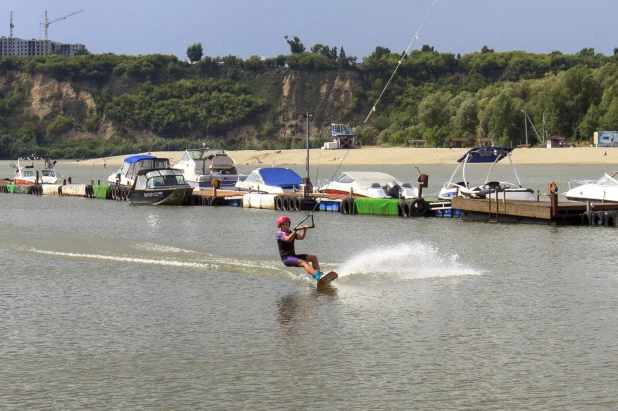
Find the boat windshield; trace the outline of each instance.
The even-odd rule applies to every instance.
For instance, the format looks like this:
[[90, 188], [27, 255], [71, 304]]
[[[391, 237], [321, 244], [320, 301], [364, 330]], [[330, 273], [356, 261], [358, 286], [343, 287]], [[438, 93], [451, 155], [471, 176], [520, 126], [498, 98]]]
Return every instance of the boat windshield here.
[[347, 174], [343, 173], [345, 174], [341, 174], [335, 181], [342, 183], [350, 183], [354, 182], [354, 179]]

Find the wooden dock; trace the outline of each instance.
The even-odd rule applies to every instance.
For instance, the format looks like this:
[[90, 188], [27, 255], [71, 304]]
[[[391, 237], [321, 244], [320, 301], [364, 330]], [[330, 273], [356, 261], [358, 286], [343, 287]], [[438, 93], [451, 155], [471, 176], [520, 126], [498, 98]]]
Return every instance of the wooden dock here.
[[510, 222], [533, 223], [557, 225], [607, 225], [608, 218], [616, 220], [614, 213], [618, 214], [618, 203], [595, 203], [565, 202], [559, 203], [556, 195], [554, 204], [552, 201], [525, 201], [497, 199], [479, 199], [460, 197], [453, 197], [451, 204], [451, 209], [460, 210], [462, 218], [492, 222]]

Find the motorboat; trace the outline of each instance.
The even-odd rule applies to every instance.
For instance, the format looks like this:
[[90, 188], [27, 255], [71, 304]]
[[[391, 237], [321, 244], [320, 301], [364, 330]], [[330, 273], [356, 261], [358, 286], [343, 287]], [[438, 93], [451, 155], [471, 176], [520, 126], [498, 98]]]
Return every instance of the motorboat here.
[[193, 191], [193, 187], [186, 182], [182, 170], [168, 168], [164, 169], [144, 169], [137, 172], [134, 184], [128, 196], [128, 200], [132, 204], [167, 205], [177, 205], [186, 204]]
[[18, 157], [17, 164], [11, 164], [15, 171], [12, 181], [14, 184], [23, 185], [46, 184], [56, 184], [60, 177], [57, 173], [55, 168], [56, 160], [52, 161], [49, 157], [42, 157], [33, 155], [31, 156]]
[[206, 188], [212, 188], [212, 180], [217, 178], [221, 189], [234, 189], [236, 183], [246, 179], [247, 175], [238, 173], [235, 162], [228, 154], [225, 150], [205, 148], [189, 149], [185, 151], [179, 162], [172, 166], [172, 168], [182, 170], [187, 181], [190, 185], [197, 189]]
[[280, 167], [271, 167], [269, 168], [258, 168], [252, 171], [244, 181], [240, 181], [235, 184], [236, 189], [242, 191], [246, 191], [262, 193], [277, 194], [290, 193], [303, 190], [302, 181], [302, 177], [291, 169]]
[[614, 172], [605, 173], [599, 180], [571, 180], [568, 182], [569, 186], [569, 190], [564, 195], [568, 200], [584, 202], [618, 202], [618, 171], [612, 171]]
[[113, 186], [133, 187], [138, 173], [142, 170], [164, 169], [169, 167], [169, 159], [165, 158], [160, 158], [150, 155], [134, 155], [124, 159], [121, 167], [115, 172], [108, 177], [108, 183]]
[[348, 195], [351, 193], [358, 196], [372, 198], [418, 198], [418, 189], [414, 187], [408, 182], [400, 182], [394, 176], [380, 172], [354, 171], [348, 171], [342, 172], [340, 176], [324, 185], [317, 190], [320, 192], [330, 194], [339, 194]]
[[[519, 176], [511, 158], [513, 148], [507, 147], [484, 146], [472, 148], [456, 161], [459, 163], [448, 182], [446, 182], [438, 195], [439, 199], [451, 199], [456, 196], [462, 196], [470, 198], [495, 198], [496, 194], [500, 199], [515, 200], [521, 200], [536, 201], [536, 196], [534, 190], [522, 187]], [[504, 181], [495, 181], [490, 179], [493, 170], [496, 164], [505, 158], [508, 158], [518, 184]], [[471, 164], [491, 164], [490, 168], [483, 184], [477, 185], [470, 184], [467, 173], [467, 167]]]

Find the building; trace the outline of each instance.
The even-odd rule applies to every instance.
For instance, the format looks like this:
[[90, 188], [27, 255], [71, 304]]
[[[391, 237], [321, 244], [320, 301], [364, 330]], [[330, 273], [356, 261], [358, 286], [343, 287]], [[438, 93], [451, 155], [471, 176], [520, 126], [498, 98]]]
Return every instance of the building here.
[[611, 147], [618, 146], [618, 131], [599, 131], [594, 133], [593, 140], [593, 144], [598, 147]]
[[35, 39], [27, 40], [19, 38], [8, 38], [3, 35], [0, 39], [0, 57], [19, 56], [17, 57], [40, 56], [48, 54], [59, 54], [68, 57], [73, 57], [77, 51], [86, 49], [85, 45], [81, 44], [71, 44], [55, 42], [50, 40], [37, 40]]

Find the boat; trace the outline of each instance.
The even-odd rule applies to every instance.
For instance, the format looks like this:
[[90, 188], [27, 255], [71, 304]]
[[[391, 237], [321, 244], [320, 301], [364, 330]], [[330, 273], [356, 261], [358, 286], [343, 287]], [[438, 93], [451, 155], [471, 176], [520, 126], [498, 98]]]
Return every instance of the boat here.
[[[508, 147], [484, 146], [482, 147], [475, 147], [471, 149], [458, 159], [458, 164], [449, 181], [445, 183], [437, 197], [441, 199], [451, 199], [456, 195], [472, 198], [494, 198], [498, 194], [498, 198], [510, 200], [521, 200], [536, 201], [536, 196], [534, 190], [522, 187], [521, 181], [511, 158], [513, 148]], [[496, 164], [505, 158], [508, 158], [512, 167], [517, 183], [517, 184], [504, 181], [493, 181], [489, 179]], [[473, 185], [468, 181], [467, 168], [468, 164], [491, 164], [484, 183], [477, 185]], [[461, 169], [461, 178], [458, 174]]]
[[278, 167], [272, 167], [268, 168], [258, 168], [252, 171], [244, 181], [238, 181], [235, 185], [236, 190], [263, 193], [276, 194], [291, 193], [303, 190], [302, 181], [302, 177], [294, 171], [288, 168]]
[[189, 185], [185, 179], [181, 170], [166, 168], [164, 169], [144, 169], [137, 172], [134, 184], [128, 196], [128, 200], [132, 204], [167, 205], [178, 205], [185, 204], [193, 191], [193, 187]]
[[160, 158], [150, 155], [134, 155], [124, 159], [121, 167], [115, 172], [108, 177], [108, 181], [109, 185], [116, 186], [133, 187], [136, 178], [139, 171], [144, 170], [162, 169], [169, 168], [169, 159], [165, 158]]
[[605, 173], [599, 180], [571, 180], [568, 182], [569, 186], [569, 190], [563, 195], [569, 200], [583, 202], [607, 202], [614, 203], [618, 202], [618, 171], [612, 171], [614, 172]]
[[221, 189], [234, 189], [236, 183], [246, 179], [247, 175], [238, 173], [234, 160], [229, 156], [225, 150], [205, 148], [190, 149], [186, 150], [179, 162], [171, 167], [175, 169], [183, 170], [185, 178], [190, 185], [197, 189], [206, 188], [212, 188], [212, 179], [218, 179]]
[[334, 180], [329, 182], [318, 189], [319, 192], [330, 194], [339, 194], [348, 195], [352, 192], [353, 194], [361, 197], [376, 198], [418, 198], [418, 189], [413, 187], [409, 182], [401, 182], [391, 175], [380, 172], [354, 171], [348, 171], [342, 172], [340, 176]]
[[56, 160], [52, 161], [49, 157], [44, 157], [32, 155], [30, 156], [19, 157], [16, 164], [9, 165], [14, 168], [15, 174], [11, 180], [14, 184], [21, 185], [48, 184], [57, 184], [60, 177], [57, 173], [55, 168]]

